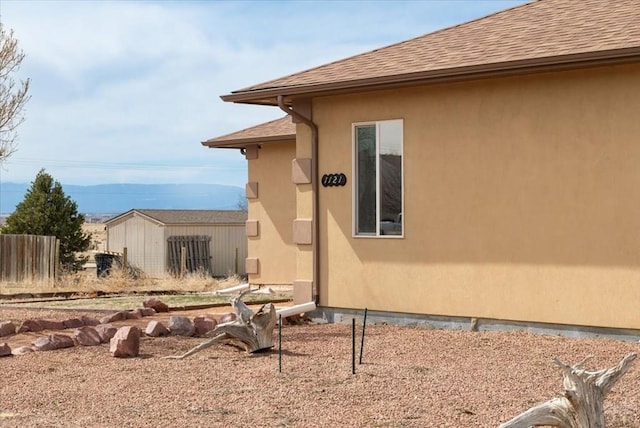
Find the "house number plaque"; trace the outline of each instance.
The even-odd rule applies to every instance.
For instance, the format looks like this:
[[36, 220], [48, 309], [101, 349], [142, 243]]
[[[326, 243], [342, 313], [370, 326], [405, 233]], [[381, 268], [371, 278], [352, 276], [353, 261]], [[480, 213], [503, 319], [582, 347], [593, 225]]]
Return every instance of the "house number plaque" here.
[[347, 182], [347, 178], [345, 174], [341, 173], [334, 173], [330, 174], [324, 174], [321, 180], [323, 187], [345, 186]]

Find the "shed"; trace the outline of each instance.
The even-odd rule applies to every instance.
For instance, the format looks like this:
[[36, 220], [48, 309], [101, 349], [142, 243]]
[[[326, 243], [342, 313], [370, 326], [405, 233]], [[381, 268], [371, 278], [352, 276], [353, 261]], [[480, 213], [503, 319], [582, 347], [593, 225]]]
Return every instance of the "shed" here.
[[151, 276], [158, 276], [178, 270], [180, 265], [180, 252], [182, 247], [186, 249], [187, 271], [192, 272], [203, 270], [213, 276], [223, 276], [231, 274], [245, 275], [244, 261], [247, 256], [247, 239], [245, 231], [246, 213], [242, 211], [228, 210], [172, 210], [150, 209], [133, 209], [105, 221], [106, 233], [106, 251], [122, 252], [127, 248], [127, 261]]

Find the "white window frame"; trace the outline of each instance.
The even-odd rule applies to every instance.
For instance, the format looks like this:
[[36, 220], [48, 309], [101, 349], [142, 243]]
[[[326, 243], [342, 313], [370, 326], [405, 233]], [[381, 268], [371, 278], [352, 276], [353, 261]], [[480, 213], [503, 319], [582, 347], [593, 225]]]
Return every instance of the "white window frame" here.
[[[405, 199], [404, 195], [405, 191], [404, 174], [404, 119], [389, 119], [376, 121], [358, 122], [352, 124], [352, 197], [352, 238], [373, 238], [396, 239], [404, 238], [405, 234]], [[380, 128], [380, 124], [387, 122], [400, 122], [401, 160], [401, 205], [402, 227], [402, 233], [398, 235], [384, 235], [380, 233], [380, 146], [379, 142]], [[376, 223], [375, 233], [358, 233], [357, 229], [358, 225], [358, 187], [357, 148], [357, 141], [356, 128], [363, 126], [369, 126], [376, 125]]]

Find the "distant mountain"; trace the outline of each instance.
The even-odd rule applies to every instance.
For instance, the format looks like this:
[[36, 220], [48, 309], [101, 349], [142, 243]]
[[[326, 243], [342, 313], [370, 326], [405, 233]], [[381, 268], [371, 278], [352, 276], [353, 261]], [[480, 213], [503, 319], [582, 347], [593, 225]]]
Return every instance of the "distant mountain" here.
[[[140, 209], [237, 209], [238, 204], [244, 197], [244, 189], [240, 187], [214, 184], [107, 184], [84, 186], [62, 184], [65, 194], [77, 203], [79, 212], [87, 214], [119, 214], [135, 208]], [[1, 182], [0, 187], [0, 214], [7, 214], [13, 212], [17, 204], [22, 202], [27, 191], [31, 185], [24, 183]]]

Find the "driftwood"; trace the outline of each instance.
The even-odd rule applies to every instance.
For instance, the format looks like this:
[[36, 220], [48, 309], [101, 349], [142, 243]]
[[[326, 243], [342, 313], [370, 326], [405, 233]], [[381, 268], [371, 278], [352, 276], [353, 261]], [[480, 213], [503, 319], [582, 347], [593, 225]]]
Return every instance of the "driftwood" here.
[[246, 290], [241, 292], [230, 301], [236, 315], [236, 319], [231, 322], [220, 324], [206, 335], [209, 336], [214, 336], [180, 356], [169, 356], [163, 358], [174, 359], [183, 359], [192, 355], [217, 343], [224, 343], [233, 345], [252, 353], [272, 348], [274, 346], [273, 339], [273, 331], [276, 324], [276, 314], [275, 307], [270, 303], [264, 305], [254, 314], [245, 303], [241, 300], [243, 296], [252, 291]]
[[498, 427], [501, 428], [525, 428], [537, 426], [551, 426], [563, 428], [605, 428], [604, 405], [604, 399], [614, 385], [628, 370], [631, 364], [636, 357], [636, 353], [630, 353], [617, 366], [597, 371], [587, 371], [582, 366], [590, 357], [585, 358], [581, 363], [570, 366], [556, 359], [554, 361], [561, 369], [563, 373], [563, 379], [564, 393], [562, 397], [552, 399], [544, 403], [535, 406]]

